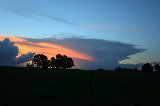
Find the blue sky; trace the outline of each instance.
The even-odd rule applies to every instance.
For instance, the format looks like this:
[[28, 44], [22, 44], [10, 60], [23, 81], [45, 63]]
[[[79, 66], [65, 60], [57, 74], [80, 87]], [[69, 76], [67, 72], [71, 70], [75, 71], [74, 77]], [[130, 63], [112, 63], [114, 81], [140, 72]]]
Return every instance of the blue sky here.
[[51, 37], [65, 38], [69, 37], [78, 36], [86, 38], [90, 38], [99, 39], [118, 41], [135, 45], [139, 48], [146, 49], [146, 52], [140, 53], [130, 56], [130, 59], [124, 60], [120, 63], [129, 63], [134, 64], [148, 62], [160, 62], [160, 49], [159, 45], [160, 33], [160, 0], [0, 0], [0, 34], [5, 35], [20, 36], [30, 38], [35, 38], [35, 39]]

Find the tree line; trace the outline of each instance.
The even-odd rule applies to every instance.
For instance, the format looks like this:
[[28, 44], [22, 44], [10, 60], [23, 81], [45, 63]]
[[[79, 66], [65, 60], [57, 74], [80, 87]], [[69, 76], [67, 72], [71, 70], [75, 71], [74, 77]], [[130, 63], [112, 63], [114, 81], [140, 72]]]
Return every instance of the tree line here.
[[[51, 57], [50, 61], [47, 56], [43, 54], [37, 54], [33, 57], [33, 61], [32, 59], [31, 63], [27, 63], [26, 66], [29, 67], [45, 68], [61, 69], [69, 69], [74, 66], [75, 66], [74, 63], [73, 59], [65, 55], [58, 54], [54, 57]], [[158, 64], [157, 64], [153, 66], [149, 63], [145, 63], [147, 64], [143, 64], [141, 70], [140, 70], [136, 68], [131, 68], [119, 67], [115, 68], [115, 71], [122, 71], [127, 72], [125, 71], [134, 72], [154, 72], [152, 71], [160, 72], [160, 65]], [[103, 69], [99, 69], [97, 70], [101, 70]]]
[[149, 63], [146, 63], [142, 65], [142, 69], [140, 70], [136, 69], [138, 68], [131, 69], [133, 68], [128, 68], [122, 67], [124, 68], [120, 67], [115, 68], [115, 71], [124, 71], [137, 72], [141, 71], [142, 72], [154, 72], [152, 71], [156, 72], [160, 72], [160, 65], [158, 64], [157, 64], [153, 66]]
[[56, 69], [54, 68], [59, 69], [69, 69], [74, 66], [75, 66], [74, 63], [73, 59], [65, 55], [57, 54], [56, 57], [51, 57], [51, 58], [49, 61], [48, 58], [46, 55], [42, 54], [36, 54], [33, 58], [33, 59], [31, 63], [27, 63], [27, 65], [25, 66], [30, 67], [34, 67], [34, 66], [38, 68], [51, 68]]

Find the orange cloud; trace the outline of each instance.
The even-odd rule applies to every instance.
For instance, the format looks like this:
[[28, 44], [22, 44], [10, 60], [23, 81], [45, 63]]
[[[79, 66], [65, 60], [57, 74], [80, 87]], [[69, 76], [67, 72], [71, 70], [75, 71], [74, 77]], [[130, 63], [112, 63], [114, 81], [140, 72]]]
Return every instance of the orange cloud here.
[[77, 52], [74, 50], [69, 49], [60, 45], [53, 43], [43, 42], [39, 42], [37, 43], [31, 42], [24, 38], [12, 36], [6, 36], [0, 35], [0, 40], [1, 42], [4, 38], [8, 38], [12, 41], [16, 43], [15, 44], [19, 49], [19, 55], [28, 53], [29, 52], [34, 52], [38, 54], [40, 53], [44, 54], [48, 56], [48, 58], [50, 58], [56, 55], [57, 54], [64, 54], [68, 56], [73, 58], [77, 58], [85, 60], [92, 61], [93, 59], [92, 57], [84, 53]]
[[0, 35], [0, 40], [1, 42], [4, 38], [8, 38], [13, 42], [23, 42], [28, 40], [25, 39], [20, 37], [10, 36]]

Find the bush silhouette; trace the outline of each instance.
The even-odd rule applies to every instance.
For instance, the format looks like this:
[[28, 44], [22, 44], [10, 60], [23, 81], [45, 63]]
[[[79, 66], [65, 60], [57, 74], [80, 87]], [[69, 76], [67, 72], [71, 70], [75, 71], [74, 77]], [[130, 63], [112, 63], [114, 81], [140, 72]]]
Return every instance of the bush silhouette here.
[[158, 72], [160, 72], [160, 68], [159, 64], [156, 64], [154, 67], [154, 69]]
[[154, 68], [153, 67], [150, 63], [145, 63], [147, 64], [142, 65], [142, 71], [145, 72], [152, 72]]

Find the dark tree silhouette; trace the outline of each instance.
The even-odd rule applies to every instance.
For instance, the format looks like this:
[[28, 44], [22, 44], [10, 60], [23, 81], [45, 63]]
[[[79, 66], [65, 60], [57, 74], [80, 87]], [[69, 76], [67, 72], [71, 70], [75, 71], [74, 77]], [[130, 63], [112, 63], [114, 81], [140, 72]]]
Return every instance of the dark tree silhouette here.
[[64, 63], [65, 63], [63, 67], [66, 69], [66, 68], [70, 68], [69, 69], [73, 66], [75, 66], [73, 61], [72, 58], [68, 57], [65, 57], [64, 59]]
[[68, 57], [65, 55], [64, 54], [61, 60], [61, 64], [63, 69], [66, 69], [68, 64]]
[[53, 56], [50, 61], [50, 66], [51, 68], [55, 68], [56, 66], [56, 60]]
[[121, 67], [117, 67], [119, 68], [115, 68], [115, 71], [128, 72], [137, 72], [140, 71], [136, 68], [132, 68], [134, 69], [130, 68], [128, 68], [122, 67], [124, 68]]
[[152, 72], [153, 70], [153, 66], [149, 63], [145, 63], [147, 64], [142, 65], [142, 71], [145, 72]]
[[65, 69], [69, 68], [70, 69], [73, 65], [74, 67], [74, 63], [72, 59], [73, 58], [68, 57], [65, 55], [57, 54], [56, 57], [55, 64], [56, 68], [60, 69], [58, 68]]
[[48, 60], [47, 56], [46, 56], [42, 54], [38, 54], [34, 56], [33, 61], [32, 59], [33, 64], [36, 64], [37, 66], [37, 68], [46, 68], [47, 66], [47, 58]]
[[[106, 70], [102, 68], [98, 68], [97, 71], [104, 71]], [[116, 70], [116, 69], [115, 68], [115, 70]]]
[[65, 55], [58, 54], [57, 53], [56, 58], [52, 57], [51, 60], [48, 60], [47, 56], [46, 56], [42, 54], [38, 54], [36, 55], [35, 55], [32, 61], [32, 63], [37, 65], [37, 68], [51, 68], [64, 69], [68, 69], [66, 68], [70, 69], [73, 65], [74, 67], [74, 60], [73, 62], [72, 58], [68, 57]]
[[154, 69], [158, 72], [160, 72], [160, 68], [159, 64], [156, 64], [154, 67]]
[[47, 60], [44, 66], [44, 68], [52, 68], [51, 65], [51, 60]]
[[41, 55], [41, 67], [44, 68], [48, 68], [49, 64], [49, 62], [47, 56], [46, 56], [42, 54]]
[[56, 57], [55, 65], [57, 69], [63, 68], [62, 67], [62, 63], [63, 65], [62, 61], [63, 57], [61, 54], [57, 54]]
[[139, 70], [136, 68], [133, 69], [134, 72], [138, 72]]
[[115, 71], [123, 71], [123, 70], [120, 66], [117, 68], [115, 68]]
[[35, 55], [32, 61], [32, 63], [37, 65], [37, 68], [40, 68], [40, 64], [41, 60], [40, 62], [41, 58], [40, 54], [36, 54], [38, 55]]

